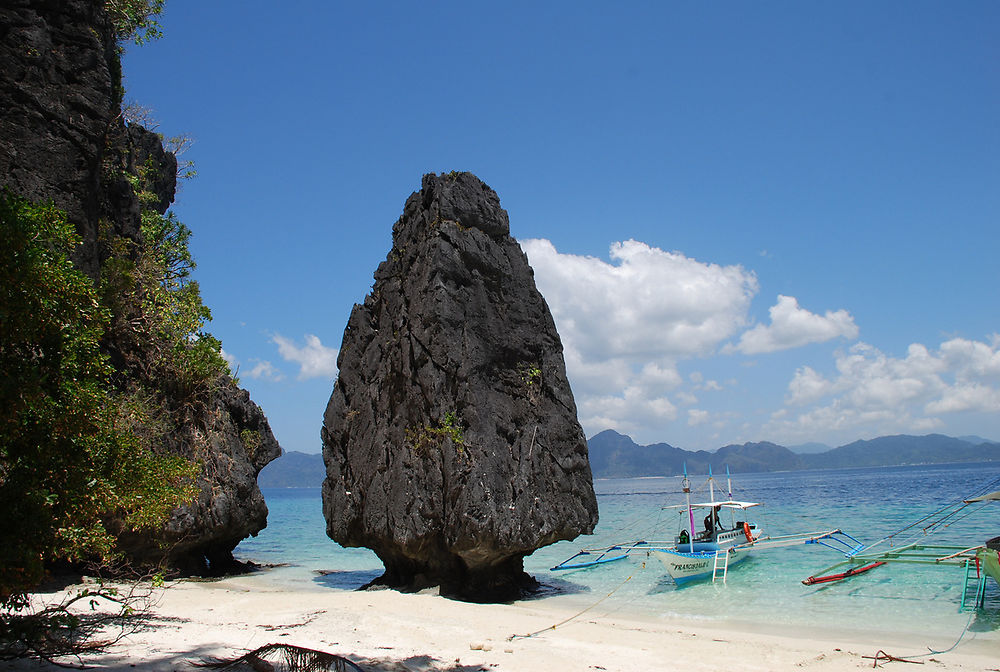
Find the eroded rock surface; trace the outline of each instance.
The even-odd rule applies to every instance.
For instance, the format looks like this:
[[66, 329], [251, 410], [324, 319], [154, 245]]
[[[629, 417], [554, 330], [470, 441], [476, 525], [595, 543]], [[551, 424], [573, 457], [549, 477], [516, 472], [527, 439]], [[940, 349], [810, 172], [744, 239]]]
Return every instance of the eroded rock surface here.
[[562, 346], [546, 303], [537, 290], [527, 258], [509, 232], [509, 221], [496, 193], [471, 173], [424, 176], [421, 191], [411, 196], [393, 230], [393, 248], [376, 272], [372, 292], [352, 311], [340, 351], [338, 378], [325, 413], [322, 433], [327, 476], [322, 492], [328, 535], [342, 545], [372, 548], [386, 565], [381, 583], [410, 590], [439, 584], [443, 594], [474, 600], [510, 600], [536, 584], [523, 570], [523, 557], [541, 546], [592, 532], [598, 518], [585, 440], [566, 375]]

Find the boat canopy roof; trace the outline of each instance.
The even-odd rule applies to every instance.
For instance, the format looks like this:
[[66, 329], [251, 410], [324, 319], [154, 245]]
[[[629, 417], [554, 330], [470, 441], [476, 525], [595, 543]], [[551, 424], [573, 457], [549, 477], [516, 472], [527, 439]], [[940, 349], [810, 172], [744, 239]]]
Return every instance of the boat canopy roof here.
[[[762, 505], [762, 503], [731, 500], [695, 503], [690, 504], [691, 508], [712, 508], [719, 507], [731, 509], [739, 509], [741, 510]], [[685, 509], [689, 507], [685, 504], [666, 506], [665, 508]]]
[[1000, 491], [996, 491], [991, 493], [969, 499], [964, 501], [964, 503], [972, 503], [988, 501], [1000, 501]]

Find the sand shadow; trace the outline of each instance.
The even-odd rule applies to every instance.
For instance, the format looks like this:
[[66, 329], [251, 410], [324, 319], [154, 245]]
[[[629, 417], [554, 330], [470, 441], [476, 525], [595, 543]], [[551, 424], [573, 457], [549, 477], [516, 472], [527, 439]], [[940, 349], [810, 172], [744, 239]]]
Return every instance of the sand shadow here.
[[562, 595], [572, 595], [592, 592], [592, 589], [588, 586], [570, 581], [565, 579], [552, 577], [545, 577], [544, 580], [539, 580], [537, 588], [524, 594], [518, 601], [531, 601], [544, 599], [550, 597]]
[[465, 665], [454, 661], [448, 663], [428, 655], [419, 655], [401, 659], [382, 658], [376, 659], [365, 659], [352, 656], [350, 658], [366, 672], [481, 672], [490, 668], [482, 664]]

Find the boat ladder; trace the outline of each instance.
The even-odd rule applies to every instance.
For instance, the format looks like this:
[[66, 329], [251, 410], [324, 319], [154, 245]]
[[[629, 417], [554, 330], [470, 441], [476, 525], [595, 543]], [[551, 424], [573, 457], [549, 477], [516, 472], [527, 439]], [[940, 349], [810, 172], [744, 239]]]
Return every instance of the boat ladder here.
[[974, 582], [973, 607], [973, 609], [982, 609], [985, 601], [986, 575], [980, 568], [978, 559], [974, 558], [968, 558], [965, 563], [965, 578], [959, 610], [960, 612], [965, 610], [970, 586], [970, 581]]
[[723, 583], [726, 583], [729, 559], [729, 554], [728, 550], [718, 549], [715, 554], [713, 570], [713, 582], [715, 582], [721, 570], [721, 574]]

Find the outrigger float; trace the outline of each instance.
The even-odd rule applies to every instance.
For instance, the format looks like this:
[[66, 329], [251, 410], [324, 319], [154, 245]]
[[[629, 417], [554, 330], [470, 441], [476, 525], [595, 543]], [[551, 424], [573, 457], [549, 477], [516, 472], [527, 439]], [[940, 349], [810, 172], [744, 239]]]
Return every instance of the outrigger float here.
[[[964, 581], [960, 607], [961, 612], [969, 603], [978, 610], [984, 607], [987, 578], [993, 578], [1000, 586], [1000, 536], [988, 540], [981, 545], [965, 546], [923, 543], [918, 541], [899, 542], [898, 537], [911, 530], [917, 538], [925, 537], [977, 511], [979, 507], [970, 510], [970, 506], [1000, 500], [1000, 490], [961, 500], [946, 506], [886, 537], [859, 549], [842, 560], [801, 581], [806, 585], [829, 584], [848, 579], [882, 566], [901, 563], [908, 564], [957, 567], [964, 570]], [[889, 544], [889, 550], [879, 551], [873, 550], [884, 544]], [[990, 490], [1000, 484], [1000, 479], [988, 485], [986, 489]], [[832, 572], [845, 567], [844, 571]]]
[[[728, 569], [748, 558], [753, 550], [768, 549], [801, 544], [819, 544], [836, 550], [848, 557], [864, 547], [861, 542], [839, 529], [774, 537], [764, 536], [764, 528], [750, 520], [752, 511], [762, 503], [734, 500], [732, 494], [732, 480], [727, 466], [727, 499], [716, 502], [714, 480], [709, 469], [708, 483], [710, 498], [708, 502], [691, 503], [691, 485], [685, 469], [682, 485], [686, 503], [662, 508], [679, 510], [678, 532], [671, 541], [640, 540], [599, 548], [584, 549], [554, 567], [550, 571], [565, 571], [586, 569], [634, 557], [656, 557], [677, 585], [706, 579], [727, 581]], [[697, 532], [695, 526], [696, 512], [708, 511], [704, 521], [704, 530]]]

